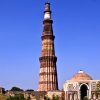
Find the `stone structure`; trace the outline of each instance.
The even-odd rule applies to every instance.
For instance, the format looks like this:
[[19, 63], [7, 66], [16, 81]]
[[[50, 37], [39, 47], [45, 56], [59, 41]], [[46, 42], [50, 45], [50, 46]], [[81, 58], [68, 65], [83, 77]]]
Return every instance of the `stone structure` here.
[[54, 42], [55, 36], [53, 34], [53, 30], [52, 25], [53, 21], [51, 17], [50, 3], [47, 2], [45, 5], [44, 17], [43, 24], [43, 31], [41, 39], [42, 37], [42, 51], [41, 56], [39, 60], [40, 60], [40, 75], [38, 91], [47, 91], [58, 90], [58, 86], [57, 71], [56, 67], [57, 57], [55, 55]]
[[[5, 95], [5, 96], [10, 97], [10, 96], [13, 97], [23, 95], [26, 100], [48, 100], [45, 98], [49, 98], [51, 100], [54, 98], [52, 97], [58, 97], [59, 99], [60, 100], [64, 100], [64, 92], [62, 91], [49, 91], [47, 92], [43, 91], [8, 91]], [[1, 99], [0, 98], [0, 100], [1, 100]]]
[[1, 87], [0, 88], [0, 94], [4, 94], [5, 93], [5, 89]]
[[[37, 91], [8, 91], [5, 95], [5, 96], [10, 97], [10, 96], [13, 97], [23, 95], [26, 100], [44, 100], [45, 96], [47, 93], [48, 92], [44, 92], [40, 91], [41, 92]], [[1, 100], [1, 99], [0, 98], [0, 100]]]
[[32, 92], [24, 92], [24, 97], [28, 100], [44, 100], [46, 93], [47, 92], [39, 92], [36, 91]]
[[65, 100], [84, 100], [82, 99], [87, 97], [89, 100], [100, 100], [100, 92], [97, 92], [96, 90], [97, 84], [100, 80], [93, 80], [89, 75], [82, 71], [80, 71], [74, 75], [71, 79], [72, 80], [68, 80], [65, 82], [63, 87], [65, 92]]
[[[49, 97], [50, 100], [51, 100], [55, 97], [56, 99], [58, 96], [59, 100], [64, 100], [64, 95], [65, 95], [63, 91], [48, 91], [46, 95], [48, 97]], [[57, 98], [57, 100], [58, 100], [58, 99]]]

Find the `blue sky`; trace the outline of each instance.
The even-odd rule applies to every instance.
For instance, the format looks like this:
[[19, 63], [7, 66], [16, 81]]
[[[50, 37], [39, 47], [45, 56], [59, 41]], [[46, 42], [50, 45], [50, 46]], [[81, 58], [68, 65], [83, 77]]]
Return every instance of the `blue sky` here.
[[[5, 87], [3, 88], [9, 89], [13, 86], [17, 86], [24, 89], [28, 89], [33, 88], [31, 89], [37, 90], [38, 86], [39, 72], [40, 62], [39, 64], [39, 59], [41, 51], [41, 36], [43, 27], [42, 26], [44, 6], [46, 0], [0, 0], [0, 86]], [[55, 45], [56, 55], [58, 58], [57, 64], [58, 76], [59, 83], [59, 87], [61, 90], [64, 82], [64, 81], [70, 79], [73, 75], [74, 74], [81, 69], [82, 70], [83, 70], [90, 75], [94, 79], [100, 79], [100, 24], [100, 0], [51, 0], [52, 17], [54, 21], [53, 27], [55, 36], [56, 36], [55, 41]]]

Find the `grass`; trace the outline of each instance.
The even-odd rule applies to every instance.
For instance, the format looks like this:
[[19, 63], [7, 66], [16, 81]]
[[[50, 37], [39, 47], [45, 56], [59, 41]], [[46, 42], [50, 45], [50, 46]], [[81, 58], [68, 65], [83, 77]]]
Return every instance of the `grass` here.
[[4, 95], [1, 95], [0, 93], [0, 100], [6, 100], [8, 97]]

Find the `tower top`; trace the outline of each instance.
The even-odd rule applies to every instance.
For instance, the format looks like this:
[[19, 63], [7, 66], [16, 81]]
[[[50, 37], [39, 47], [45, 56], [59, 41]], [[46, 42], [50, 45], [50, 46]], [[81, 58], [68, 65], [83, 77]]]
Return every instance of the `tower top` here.
[[50, 2], [47, 1], [45, 4], [45, 12], [50, 12]]
[[45, 4], [44, 16], [44, 20], [47, 19], [51, 19], [51, 13], [50, 6], [50, 2], [48, 0]]

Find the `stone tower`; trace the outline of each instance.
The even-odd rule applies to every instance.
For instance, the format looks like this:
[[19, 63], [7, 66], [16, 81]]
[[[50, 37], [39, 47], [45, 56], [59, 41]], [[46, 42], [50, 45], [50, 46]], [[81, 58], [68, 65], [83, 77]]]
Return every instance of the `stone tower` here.
[[55, 36], [53, 34], [53, 30], [52, 25], [53, 21], [51, 17], [50, 3], [46, 2], [48, 3], [45, 3], [44, 19], [43, 22], [43, 31], [41, 39], [42, 37], [42, 51], [40, 59], [39, 57], [40, 65], [40, 70], [39, 79], [40, 77], [39, 82], [38, 92], [39, 91], [49, 91], [58, 90], [58, 86], [57, 71], [56, 67], [57, 57], [55, 55], [54, 42]]

